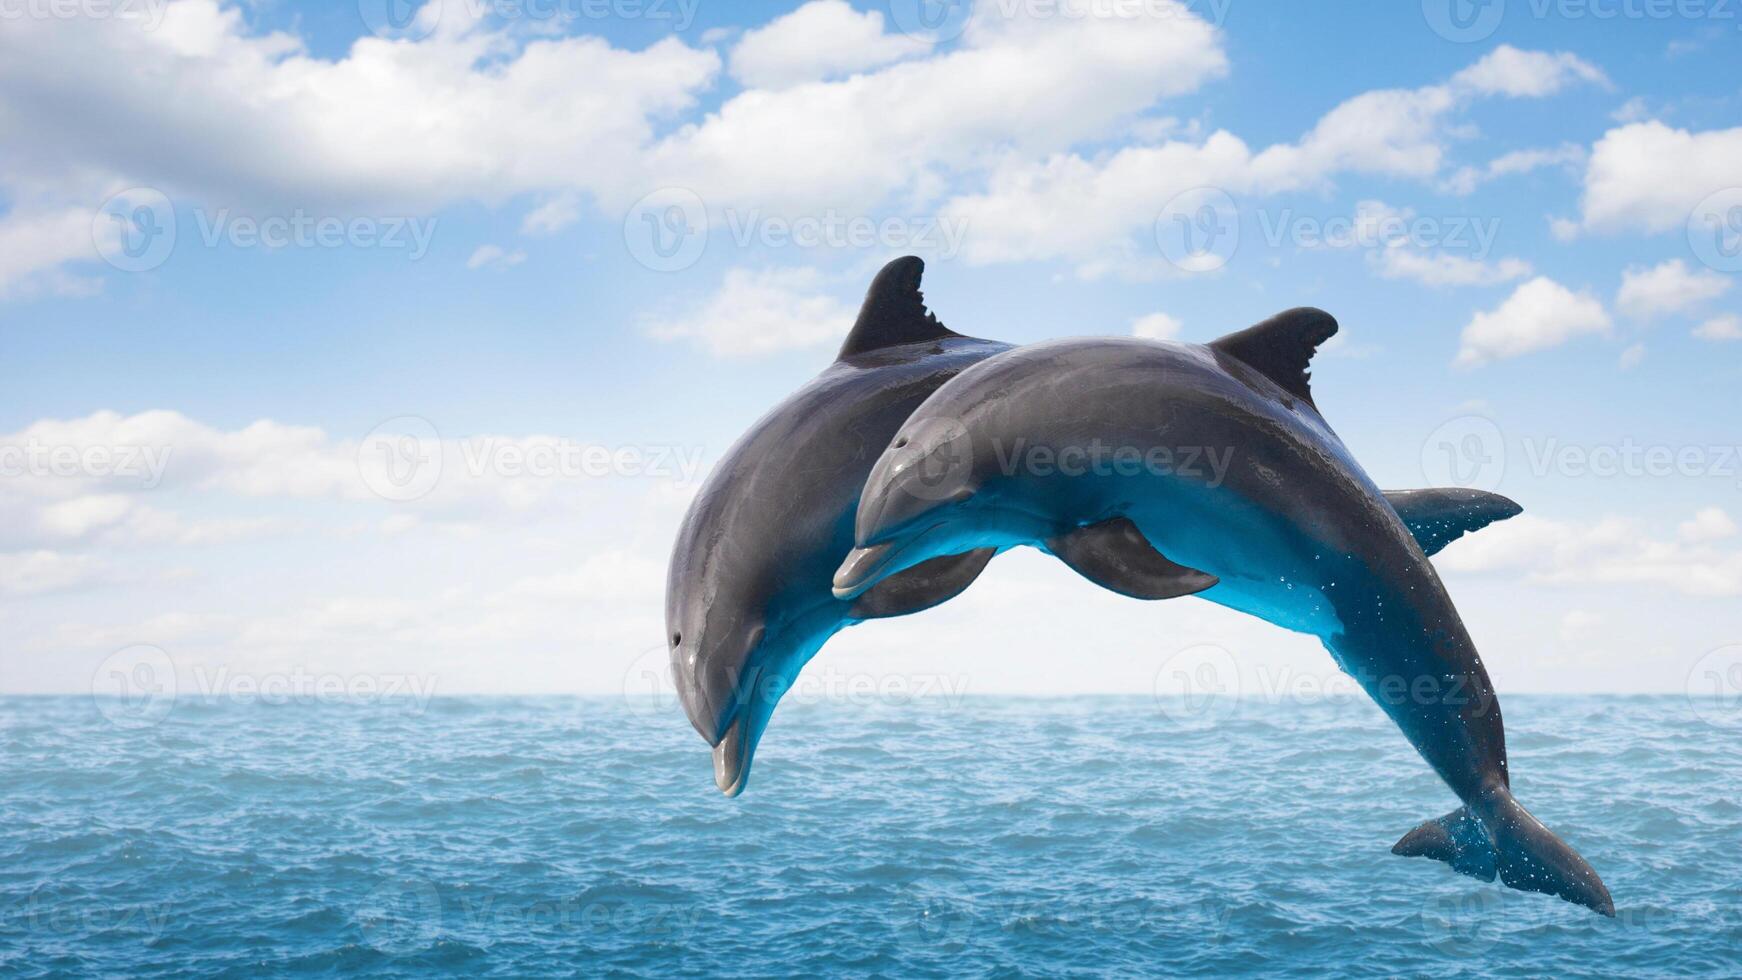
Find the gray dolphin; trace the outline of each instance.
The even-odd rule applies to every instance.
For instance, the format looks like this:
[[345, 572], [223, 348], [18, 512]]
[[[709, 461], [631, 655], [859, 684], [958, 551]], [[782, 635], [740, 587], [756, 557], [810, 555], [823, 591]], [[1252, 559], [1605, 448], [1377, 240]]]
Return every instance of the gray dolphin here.
[[1510, 791], [1501, 713], [1484, 666], [1427, 555], [1459, 534], [1518, 510], [1505, 498], [1441, 491], [1387, 496], [1377, 489], [1316, 410], [1307, 365], [1316, 347], [1336, 332], [1336, 321], [1323, 311], [1299, 308], [1205, 346], [1129, 339], [1069, 339], [1018, 348], [976, 364], [939, 388], [905, 423], [869, 475], [856, 518], [856, 545], [837, 571], [834, 593], [845, 600], [907, 568], [948, 555], [1045, 542], [1069, 531], [1123, 518], [1169, 563], [1173, 594], [1192, 594], [1320, 638], [1342, 670], [1356, 678], [1465, 805], [1404, 835], [1394, 853], [1435, 857], [1465, 874], [1558, 896], [1613, 916], [1611, 896], [1589, 864], [1519, 805]]
[[[878, 455], [915, 407], [949, 378], [1011, 345], [962, 336], [945, 328], [926, 308], [920, 288], [924, 262], [911, 256], [891, 261], [874, 279], [852, 330], [833, 364], [763, 417], [729, 449], [697, 494], [680, 529], [669, 567], [666, 600], [667, 636], [675, 685], [690, 721], [714, 749], [716, 784], [729, 796], [743, 791], [757, 744], [777, 703], [806, 663], [837, 630], [864, 620], [908, 614], [944, 602], [969, 586], [995, 552], [989, 548], [936, 556], [843, 600], [831, 591], [835, 565], [852, 547], [854, 514], [861, 489]], [[1137, 575], [1161, 560], [1133, 530], [1114, 524], [1068, 535], [1058, 546], [1085, 575], [1144, 597], [1144, 581], [1117, 579], [1120, 568]]]

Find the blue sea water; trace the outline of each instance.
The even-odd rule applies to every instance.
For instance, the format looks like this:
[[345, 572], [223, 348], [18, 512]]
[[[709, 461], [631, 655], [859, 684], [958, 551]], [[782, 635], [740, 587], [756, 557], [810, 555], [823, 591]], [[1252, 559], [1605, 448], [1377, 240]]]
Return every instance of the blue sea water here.
[[928, 699], [906, 704], [823, 702], [785, 706], [770, 728], [745, 797], [728, 801], [713, 789], [707, 748], [668, 704], [617, 699], [507, 698], [332, 704], [180, 704], [155, 724], [130, 725], [90, 698], [0, 698], [0, 975], [467, 975], [965, 975], [1116, 974], [1734, 976], [1742, 972], [1742, 764], [1733, 719], [1684, 698], [1505, 697], [1515, 787], [1521, 799], [1604, 874], [1620, 914], [1612, 921], [1558, 900], [1459, 877], [1438, 863], [1389, 855], [1394, 839], [1454, 801], [1386, 720], [1365, 702], [1246, 704], [1192, 718], [1164, 712], [1150, 698]]

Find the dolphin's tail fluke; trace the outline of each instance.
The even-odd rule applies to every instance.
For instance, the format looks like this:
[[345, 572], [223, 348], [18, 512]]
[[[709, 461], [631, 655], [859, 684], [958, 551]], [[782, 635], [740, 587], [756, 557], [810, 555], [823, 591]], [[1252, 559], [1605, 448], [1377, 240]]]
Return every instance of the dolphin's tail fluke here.
[[1503, 789], [1483, 802], [1486, 819], [1479, 819], [1468, 805], [1417, 827], [1393, 845], [1392, 853], [1405, 856], [1424, 856], [1447, 862], [1455, 871], [1491, 882], [1497, 876], [1511, 888], [1554, 895], [1611, 917], [1615, 915], [1612, 899], [1605, 885], [1587, 862], [1575, 851], [1544, 826]]

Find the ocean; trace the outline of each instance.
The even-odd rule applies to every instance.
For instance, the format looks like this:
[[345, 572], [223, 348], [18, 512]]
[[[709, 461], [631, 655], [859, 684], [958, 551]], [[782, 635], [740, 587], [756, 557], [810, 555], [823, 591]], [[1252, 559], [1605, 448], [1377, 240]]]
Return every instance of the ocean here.
[[783, 706], [769, 728], [744, 797], [729, 801], [713, 789], [709, 751], [669, 701], [561, 697], [181, 702], [157, 718], [93, 698], [0, 697], [0, 975], [432, 976], [521, 977], [566, 974], [777, 976], [1215, 975], [1738, 976], [1742, 965], [1742, 709], [1672, 697], [1503, 696], [1517, 796], [1604, 875], [1619, 911], [1612, 920], [1552, 898], [1462, 878], [1434, 861], [1393, 857], [1388, 847], [1418, 822], [1451, 810], [1455, 800], [1375, 707], [1357, 700], [1232, 704], [1185, 715], [1147, 697], [836, 699]]

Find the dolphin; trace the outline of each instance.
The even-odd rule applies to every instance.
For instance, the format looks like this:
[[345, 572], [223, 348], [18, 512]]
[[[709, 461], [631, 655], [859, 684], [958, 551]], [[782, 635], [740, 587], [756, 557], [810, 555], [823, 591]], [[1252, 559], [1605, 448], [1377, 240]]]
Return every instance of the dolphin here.
[[1150, 591], [1197, 596], [1319, 638], [1342, 670], [1356, 678], [1463, 803], [1461, 808], [1406, 833], [1392, 851], [1435, 858], [1466, 874], [1564, 898], [1612, 917], [1611, 895], [1586, 861], [1523, 808], [1510, 791], [1501, 709], [1480, 657], [1427, 555], [1460, 534], [1518, 511], [1506, 498], [1452, 490], [1387, 495], [1378, 490], [1318, 412], [1309, 385], [1309, 358], [1338, 328], [1330, 314], [1303, 307], [1205, 345], [1122, 338], [1066, 339], [1020, 347], [984, 360], [942, 385], [907, 420], [868, 476], [855, 521], [855, 547], [838, 568], [833, 592], [845, 601], [911, 567], [944, 556], [1034, 544], [1122, 519], [1167, 563], [1151, 567]]
[[[832, 593], [835, 565], [852, 547], [854, 514], [861, 489], [878, 455], [914, 409], [950, 377], [1012, 345], [952, 333], [926, 308], [920, 286], [924, 263], [910, 255], [890, 262], [876, 276], [837, 358], [828, 368], [761, 418], [729, 449], [701, 487], [681, 526], [669, 566], [666, 599], [667, 638], [674, 683], [689, 720], [714, 749], [715, 782], [722, 792], [736, 797], [746, 785], [754, 752], [776, 705], [806, 663], [837, 630], [863, 621], [920, 612], [967, 589], [993, 555], [994, 549], [970, 549], [917, 563], [844, 600]], [[1100, 581], [1114, 581], [1115, 569], [1144, 569], [1161, 560], [1133, 530], [1116, 524], [1079, 532], [1058, 545]], [[1129, 594], [1144, 596], [1144, 583], [1118, 583]]]

